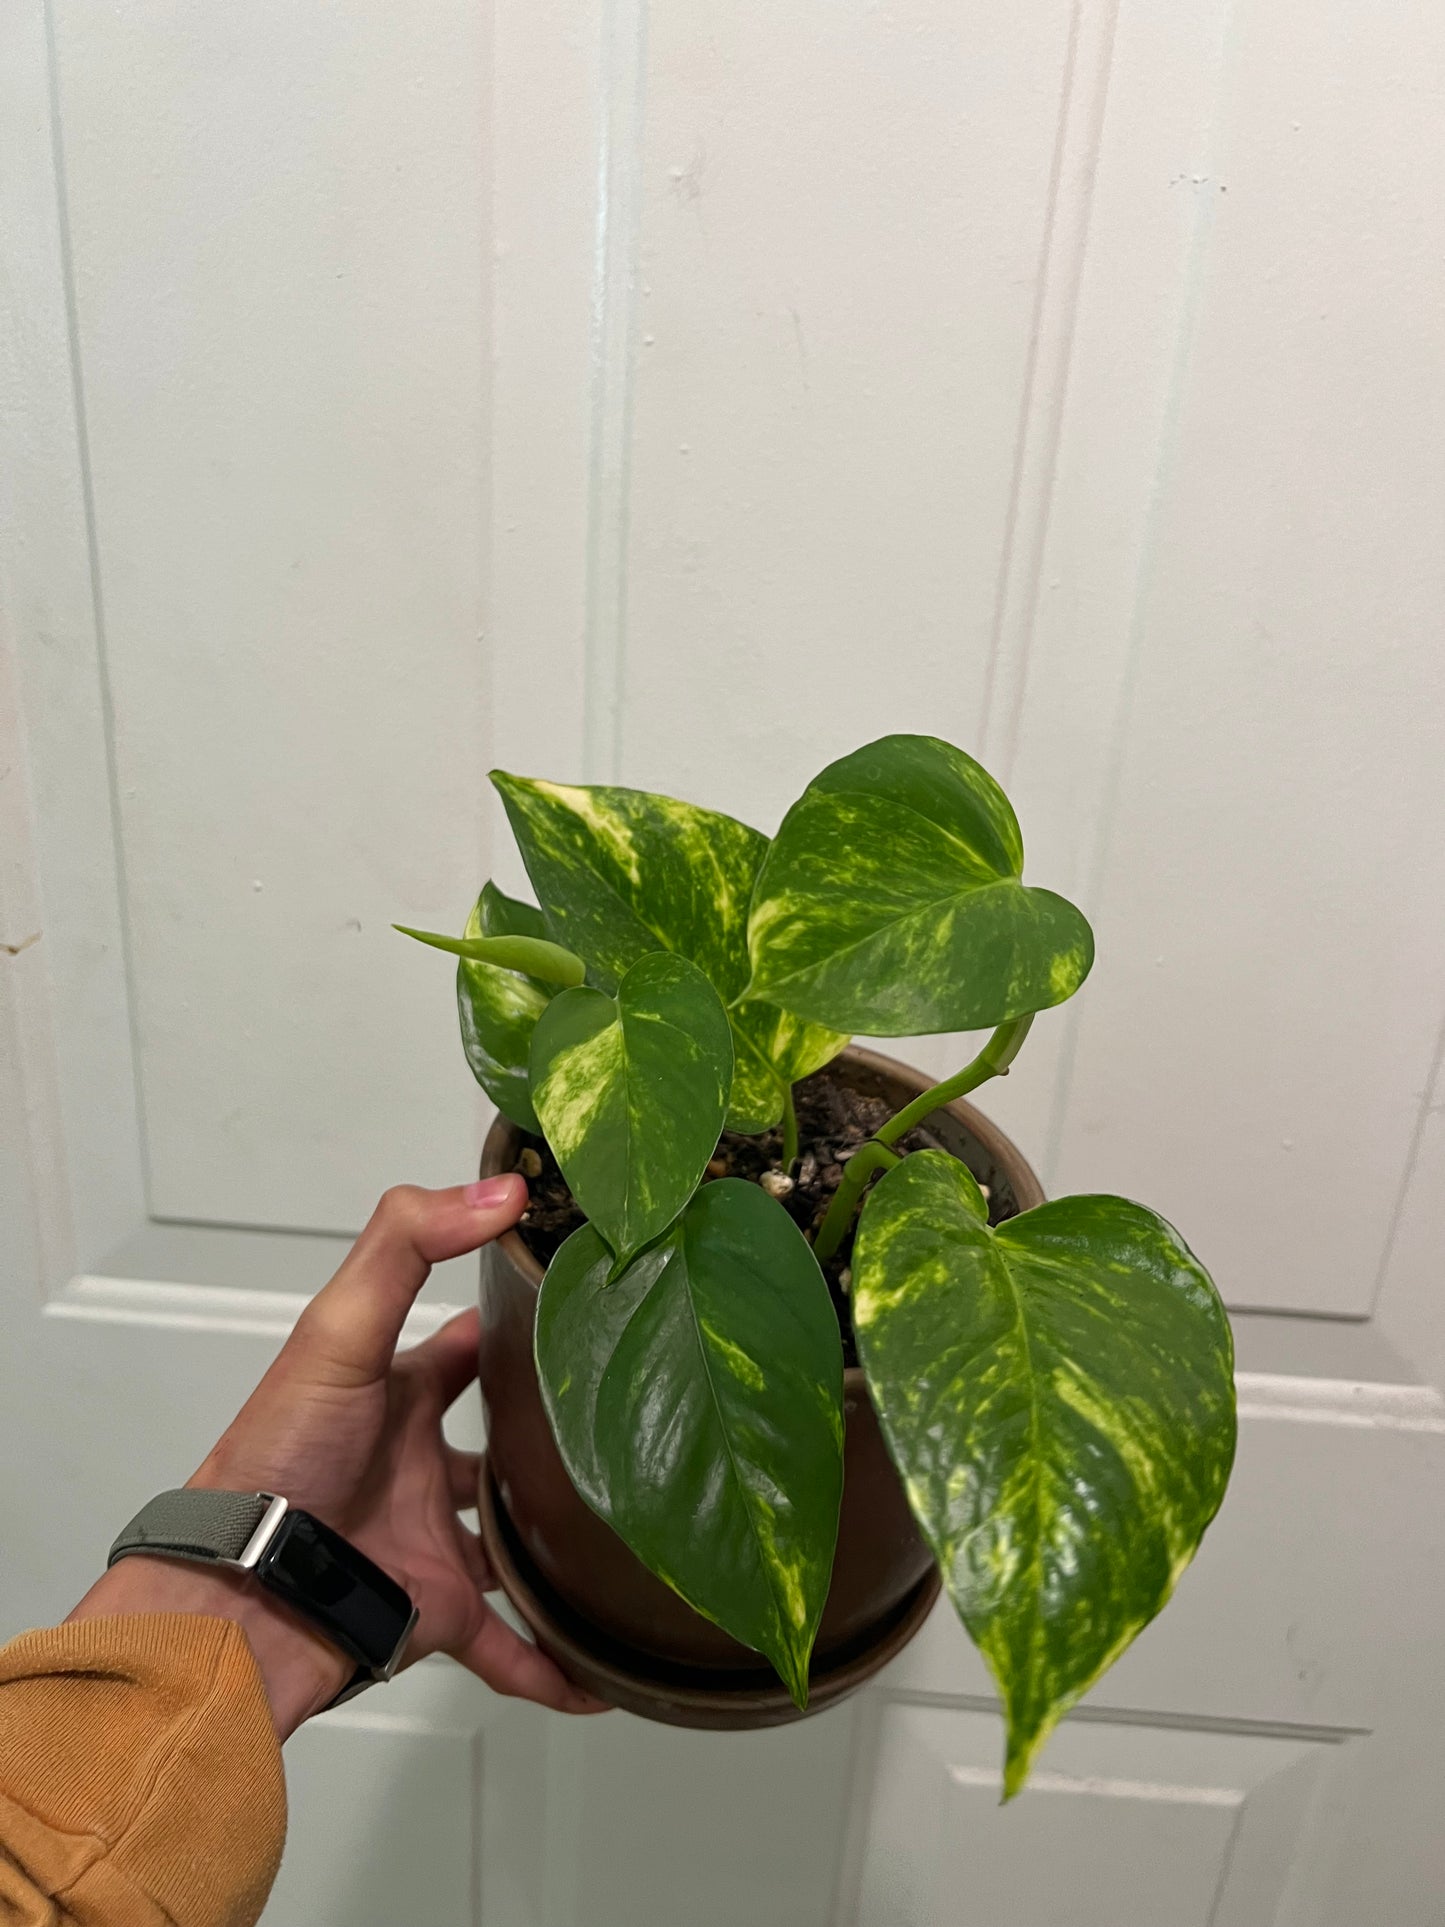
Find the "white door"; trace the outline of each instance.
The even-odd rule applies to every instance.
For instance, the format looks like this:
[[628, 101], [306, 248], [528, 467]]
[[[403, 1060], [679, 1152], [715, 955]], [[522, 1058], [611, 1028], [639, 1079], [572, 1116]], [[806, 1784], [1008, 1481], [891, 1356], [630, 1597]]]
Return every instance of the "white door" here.
[[[483, 784], [486, 767], [672, 789], [767, 827], [822, 762], [884, 729], [928, 728], [979, 752], [1016, 796], [1037, 877], [1077, 896], [1097, 923], [1101, 962], [1078, 1004], [1043, 1021], [995, 1109], [1059, 1189], [1134, 1192], [1179, 1222], [1237, 1310], [1243, 1435], [1232, 1495], [1174, 1604], [1058, 1733], [1024, 1799], [998, 1810], [999, 1727], [982, 1666], [944, 1607], [889, 1675], [851, 1705], [771, 1735], [700, 1737], [614, 1717], [566, 1725], [433, 1662], [302, 1733], [292, 1750], [293, 1833], [270, 1927], [1421, 1927], [1444, 1908], [1445, 1528], [1444, 656], [1445, 368], [1438, 153], [1445, 15], [1424, 0], [1209, 0], [1185, 9], [1135, 0], [791, 0], [345, 3], [10, 0], [0, 23], [0, 1164], [4, 1630], [58, 1616], [137, 1503], [190, 1469], [388, 1182], [465, 1177], [486, 1120], [454, 1041], [446, 975], [386, 926], [457, 923], [482, 877], [521, 882]], [[419, 1330], [473, 1290], [465, 1265], [429, 1286]], [[902, 1051], [940, 1072], [962, 1054], [933, 1041]]]

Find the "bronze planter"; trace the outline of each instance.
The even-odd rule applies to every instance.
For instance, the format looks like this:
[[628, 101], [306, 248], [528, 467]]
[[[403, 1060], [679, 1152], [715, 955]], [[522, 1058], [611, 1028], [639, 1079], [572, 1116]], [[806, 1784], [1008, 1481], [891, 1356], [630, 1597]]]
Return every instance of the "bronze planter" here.
[[[551, 1435], [534, 1369], [533, 1328], [542, 1268], [515, 1229], [482, 1251], [480, 1379], [487, 1423], [488, 1452], [481, 1506], [482, 1533], [499, 1581], [542, 1645], [581, 1686], [643, 1715], [687, 1726], [744, 1727], [777, 1724], [798, 1714], [766, 1662], [696, 1612], [651, 1573], [575, 1492]], [[810, 1711], [853, 1691], [895, 1654], [920, 1625], [938, 1590], [938, 1578], [884, 1443], [860, 1369], [845, 1373], [845, 1479], [835, 1566], [813, 1660]], [[997, 1200], [1025, 1211], [1043, 1200], [1040, 1183], [1013, 1144], [972, 1106], [960, 1100], [928, 1119], [927, 1134], [966, 1162]], [[934, 1081], [889, 1057], [855, 1048], [843, 1052], [825, 1072], [899, 1109]], [[523, 1142], [518, 1128], [499, 1116], [485, 1142], [480, 1172], [487, 1176], [514, 1169]]]

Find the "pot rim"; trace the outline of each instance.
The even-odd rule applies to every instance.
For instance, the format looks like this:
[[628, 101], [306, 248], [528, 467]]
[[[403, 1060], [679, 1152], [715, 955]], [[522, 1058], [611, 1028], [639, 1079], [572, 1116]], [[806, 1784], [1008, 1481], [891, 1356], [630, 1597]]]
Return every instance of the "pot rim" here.
[[[1021, 1214], [1046, 1200], [1040, 1180], [1020, 1150], [995, 1123], [964, 1098], [959, 1098], [941, 1107], [962, 1124], [997, 1164], [1007, 1167]], [[899, 1059], [851, 1044], [821, 1070], [850, 1061], [876, 1074], [912, 1083], [919, 1095], [939, 1082]], [[539, 1290], [546, 1270], [528, 1246], [515, 1225], [494, 1241], [535, 1294]], [[866, 1377], [861, 1365], [844, 1367], [845, 1392], [866, 1392]], [[521, 1128], [499, 1111], [483, 1142], [483, 1163], [485, 1167], [486, 1147], [499, 1127], [518, 1134]]]

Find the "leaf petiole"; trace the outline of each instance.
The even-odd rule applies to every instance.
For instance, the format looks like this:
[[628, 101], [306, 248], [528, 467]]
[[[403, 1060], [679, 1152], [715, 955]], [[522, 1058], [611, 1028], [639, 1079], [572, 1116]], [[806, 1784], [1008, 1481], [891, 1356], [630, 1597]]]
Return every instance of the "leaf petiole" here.
[[936, 1110], [973, 1090], [993, 1077], [1006, 1075], [1029, 1032], [1035, 1013], [1028, 1014], [1000, 1025], [977, 1056], [953, 1076], [927, 1089], [885, 1123], [874, 1135], [879, 1144], [892, 1145]]
[[891, 1117], [850, 1158], [815, 1239], [814, 1250], [820, 1263], [825, 1263], [840, 1247], [864, 1189], [875, 1172], [901, 1161], [891, 1146], [938, 1109], [994, 1077], [1007, 1074], [1032, 1025], [1034, 1012], [1000, 1025], [977, 1056], [952, 1077], [930, 1087]]
[[814, 1253], [821, 1265], [834, 1255], [844, 1236], [862, 1192], [875, 1172], [895, 1166], [902, 1161], [899, 1155], [875, 1138], [866, 1141], [851, 1155], [844, 1167], [843, 1177], [831, 1201], [815, 1240]]
[[784, 1173], [790, 1174], [798, 1156], [799, 1143], [798, 1124], [792, 1089], [790, 1085], [784, 1085], [784, 1105], [782, 1121], [782, 1166]]

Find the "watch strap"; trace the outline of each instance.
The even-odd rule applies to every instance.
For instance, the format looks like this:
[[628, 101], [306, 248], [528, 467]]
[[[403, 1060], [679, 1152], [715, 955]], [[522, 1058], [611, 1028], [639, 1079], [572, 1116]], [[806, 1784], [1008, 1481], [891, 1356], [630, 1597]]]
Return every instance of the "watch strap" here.
[[398, 1583], [330, 1526], [276, 1495], [186, 1488], [157, 1495], [126, 1525], [110, 1549], [108, 1564], [138, 1553], [226, 1567], [247, 1574], [357, 1663], [358, 1672], [331, 1704], [339, 1704], [375, 1681], [390, 1678], [399, 1664], [418, 1615], [410, 1597]]
[[127, 1524], [110, 1549], [108, 1565], [131, 1553], [150, 1552], [208, 1562], [239, 1563], [273, 1502], [268, 1494], [186, 1488], [158, 1494]]

